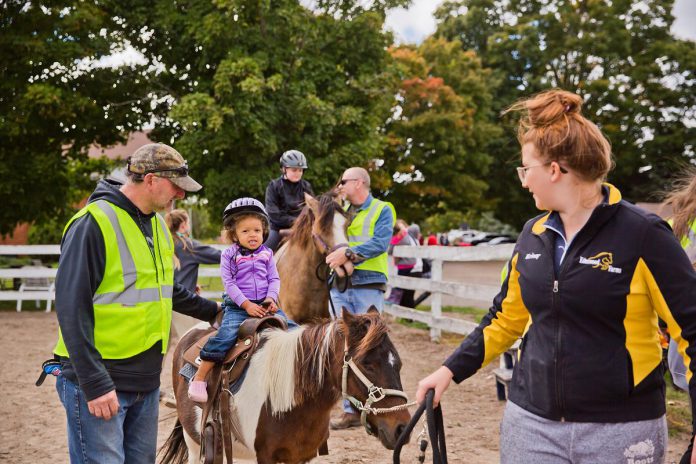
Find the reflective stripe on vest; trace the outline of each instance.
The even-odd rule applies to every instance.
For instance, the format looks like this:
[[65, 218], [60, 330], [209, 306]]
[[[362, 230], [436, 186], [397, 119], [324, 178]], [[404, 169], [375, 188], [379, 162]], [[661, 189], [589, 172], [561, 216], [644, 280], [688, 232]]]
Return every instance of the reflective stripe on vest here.
[[[163, 354], [167, 347], [170, 329], [173, 287], [173, 261], [174, 247], [172, 238], [162, 218], [157, 213], [151, 220], [153, 248], [149, 246], [140, 228], [126, 211], [104, 200], [100, 200], [89, 204], [74, 216], [65, 228], [64, 234], [74, 220], [89, 212], [99, 226], [104, 238], [106, 257], [103, 278], [93, 297], [94, 319], [94, 342], [96, 348], [104, 359], [125, 359], [146, 351], [161, 339]], [[54, 353], [63, 356], [69, 356], [60, 332], [59, 340]]]
[[[368, 241], [373, 237], [376, 223], [383, 209], [388, 206], [391, 209], [393, 217], [391, 226], [394, 226], [396, 219], [395, 209], [391, 203], [383, 201], [373, 198], [368, 208], [359, 211], [351, 222], [347, 231], [349, 246], [353, 247], [364, 243]], [[366, 260], [354, 267], [357, 269], [379, 272], [388, 277], [388, 257], [385, 249], [385, 252], [375, 257]]]

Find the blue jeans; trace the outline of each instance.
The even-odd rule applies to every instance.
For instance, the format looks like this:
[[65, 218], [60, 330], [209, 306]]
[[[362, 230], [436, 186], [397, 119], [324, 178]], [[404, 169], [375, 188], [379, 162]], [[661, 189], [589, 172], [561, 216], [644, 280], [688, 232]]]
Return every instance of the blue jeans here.
[[[224, 313], [221, 325], [216, 335], [210, 338], [200, 352], [200, 358], [205, 361], [220, 362], [224, 361], [227, 353], [233, 346], [236, 342], [238, 335], [240, 325], [247, 319], [251, 317], [247, 312], [236, 304], [225, 295], [223, 305]], [[284, 318], [288, 325], [288, 329], [292, 329], [298, 327], [296, 323], [288, 318], [282, 310], [279, 308], [275, 315]], [[259, 305], [264, 300], [250, 300]]]
[[57, 377], [56, 388], [60, 399], [66, 411], [70, 464], [96, 463], [101, 464], [154, 464], [156, 456], [159, 402], [159, 388], [147, 393], [117, 392], [119, 407], [118, 413], [109, 420], [98, 418], [89, 413], [87, 401], [80, 387], [61, 375]]
[[[332, 288], [330, 292], [330, 298], [332, 299], [336, 312], [336, 317], [340, 316], [342, 307], [344, 307], [353, 314], [365, 314], [372, 304], [382, 313], [384, 302], [384, 291], [373, 288], [350, 287], [344, 292], [340, 292], [337, 288]], [[333, 319], [333, 316], [330, 305], [329, 307], [329, 313]]]
[[[384, 302], [384, 291], [373, 288], [349, 287], [344, 293], [335, 288], [330, 289], [330, 298], [332, 299], [336, 312], [336, 316], [340, 318], [341, 312], [341, 308], [344, 307], [350, 312], [354, 314], [365, 314], [373, 304], [382, 314]], [[347, 413], [357, 413], [350, 403], [345, 399], [343, 402], [343, 410]], [[333, 319], [331, 307], [329, 307], [329, 313]]]

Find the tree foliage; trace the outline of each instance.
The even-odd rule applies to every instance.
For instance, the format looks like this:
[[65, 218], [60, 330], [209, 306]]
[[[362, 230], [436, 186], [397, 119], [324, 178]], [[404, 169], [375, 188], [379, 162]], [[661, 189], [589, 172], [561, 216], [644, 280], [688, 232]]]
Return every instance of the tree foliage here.
[[[175, 140], [176, 147], [190, 160], [194, 176], [200, 177], [214, 214], [235, 197], [247, 195], [262, 199], [268, 182], [280, 174], [278, 160], [283, 151], [294, 147], [308, 155], [310, 169], [305, 174], [318, 192], [331, 188], [341, 171], [349, 166], [364, 165], [382, 153], [385, 138], [377, 130], [388, 115], [390, 100], [395, 91], [392, 79], [388, 73], [390, 36], [382, 31], [384, 9], [404, 2], [376, 2], [367, 10], [354, 1], [320, 2], [312, 12], [295, 1], [283, 0], [262, 2], [247, 0], [194, 0], [177, 3], [173, 9], [163, 0], [152, 5], [134, 1], [119, 2], [114, 8], [129, 26], [130, 37], [150, 60], [161, 62], [163, 71], [155, 78], [168, 88], [174, 106], [163, 108], [153, 137]], [[146, 31], [147, 40], [142, 39], [142, 31]]]
[[93, 183], [90, 179], [91, 169], [105, 166], [86, 162], [86, 148], [94, 142], [107, 145], [120, 140], [124, 132], [139, 128], [148, 116], [148, 103], [138, 80], [138, 69], [134, 67], [108, 68], [92, 66], [95, 61], [117, 49], [122, 40], [117, 23], [95, 3], [74, 0], [40, 1], [6, 1], [1, 7], [0, 28], [0, 119], [0, 176], [4, 180], [0, 185], [0, 233], [11, 232], [18, 222], [44, 222], [57, 218], [65, 218]]
[[[654, 192], [661, 190], [676, 168], [694, 157], [696, 104], [696, 49], [693, 42], [680, 40], [670, 36], [672, 1], [654, 0], [645, 1], [627, 0], [608, 2], [596, 0], [465, 0], [443, 4], [436, 13], [439, 23], [436, 35], [461, 42], [463, 49], [476, 51], [484, 65], [493, 69], [500, 83], [494, 91], [496, 112], [518, 99], [551, 87], [559, 87], [582, 94], [585, 99], [584, 114], [600, 126], [612, 143], [617, 166], [608, 179], [618, 186], [628, 200], [637, 201], [651, 198]], [[499, 181], [493, 184], [488, 196], [501, 199], [496, 215], [518, 225], [531, 213], [531, 203], [519, 187], [513, 168], [519, 161], [519, 147], [515, 147], [511, 124], [504, 122], [508, 128], [504, 137], [492, 142], [493, 155], [497, 158], [492, 174]]]
[[385, 126], [385, 131], [388, 141], [379, 171], [383, 180], [381, 189], [385, 197], [393, 201], [401, 215], [412, 221], [421, 221], [427, 217], [452, 211], [465, 212], [480, 212], [487, 207], [484, 197], [488, 184], [486, 178], [491, 158], [486, 151], [487, 140], [498, 136], [500, 131], [490, 123], [491, 96], [489, 89], [490, 70], [484, 69], [475, 53], [463, 51], [460, 42], [431, 38], [418, 47], [402, 46], [390, 51], [396, 62], [396, 73], [400, 80], [400, 86], [392, 113]]

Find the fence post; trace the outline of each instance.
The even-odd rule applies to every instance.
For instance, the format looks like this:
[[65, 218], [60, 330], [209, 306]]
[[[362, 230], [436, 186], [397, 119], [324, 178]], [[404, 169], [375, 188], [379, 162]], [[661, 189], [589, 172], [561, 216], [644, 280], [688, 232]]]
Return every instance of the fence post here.
[[[431, 300], [431, 315], [433, 318], [437, 318], [441, 317], [442, 311], [442, 293], [438, 292], [433, 292]], [[431, 281], [442, 281], [442, 273], [443, 261], [440, 259], [432, 259], [431, 268]], [[430, 327], [430, 337], [432, 342], [440, 342], [441, 330], [436, 328]]]

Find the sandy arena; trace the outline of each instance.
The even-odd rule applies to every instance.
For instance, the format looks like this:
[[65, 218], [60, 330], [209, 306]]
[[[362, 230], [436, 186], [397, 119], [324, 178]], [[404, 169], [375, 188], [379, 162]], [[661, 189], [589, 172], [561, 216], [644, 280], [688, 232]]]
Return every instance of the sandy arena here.
[[[0, 312], [0, 326], [3, 330], [0, 348], [6, 360], [0, 375], [2, 398], [0, 405], [0, 462], [11, 464], [55, 464], [68, 462], [64, 411], [55, 392], [55, 380], [49, 377], [40, 389], [34, 386], [42, 361], [49, 358], [56, 339], [57, 323], [55, 313], [31, 312]], [[450, 463], [486, 464], [498, 462], [498, 445], [499, 423], [505, 403], [497, 401], [492, 370], [495, 366], [489, 366], [462, 384], [451, 387], [443, 401], [448, 457]], [[410, 328], [391, 322], [391, 336], [403, 360], [402, 380], [408, 396], [413, 397], [417, 381], [439, 365], [453, 348], [451, 344], [432, 344], [425, 331]], [[315, 459], [313, 463], [339, 464], [360, 463], [392, 463], [392, 453], [382, 447], [378, 441], [360, 429], [332, 432], [329, 442], [329, 456]], [[175, 411], [162, 405], [160, 411], [159, 438], [160, 445], [169, 434], [175, 422]], [[686, 445], [688, 436], [671, 437], [667, 463], [677, 462]], [[410, 444], [403, 449], [401, 463], [416, 463], [417, 445]], [[170, 385], [169, 362], [163, 376], [163, 388], [168, 390]], [[432, 456], [428, 454], [425, 462], [432, 462]], [[335, 415], [341, 412], [337, 405]]]

